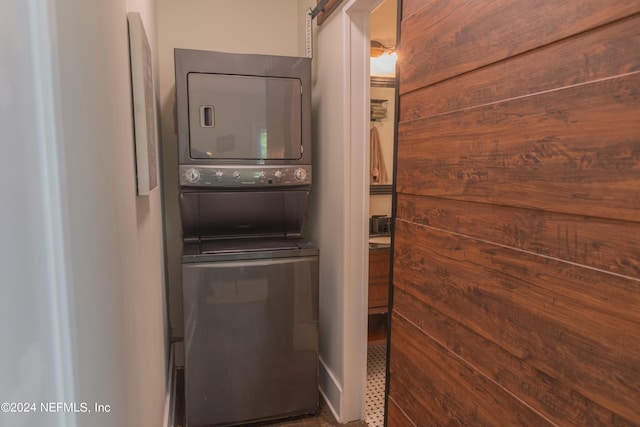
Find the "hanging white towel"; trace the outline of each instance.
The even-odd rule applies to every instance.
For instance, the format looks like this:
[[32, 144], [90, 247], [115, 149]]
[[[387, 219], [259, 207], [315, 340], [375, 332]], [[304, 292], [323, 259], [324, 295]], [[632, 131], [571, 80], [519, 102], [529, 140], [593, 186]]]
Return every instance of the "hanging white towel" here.
[[388, 184], [389, 180], [386, 168], [382, 151], [378, 129], [374, 125], [370, 132], [370, 168], [371, 184]]

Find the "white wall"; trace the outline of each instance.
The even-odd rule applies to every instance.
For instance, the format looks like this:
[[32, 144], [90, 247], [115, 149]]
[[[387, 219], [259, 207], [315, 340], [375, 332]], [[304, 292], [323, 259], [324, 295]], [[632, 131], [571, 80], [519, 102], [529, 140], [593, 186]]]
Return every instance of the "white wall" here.
[[321, 388], [329, 403], [341, 422], [364, 419], [364, 391], [366, 380], [366, 364], [368, 252], [369, 133], [369, 81], [366, 77], [369, 71], [369, 14], [379, 4], [380, 0], [351, 0], [345, 2], [317, 29], [315, 59], [315, 84], [313, 88], [314, 126], [314, 190], [312, 194], [310, 230], [313, 241], [320, 247], [320, 326]]
[[188, 2], [179, 2], [172, 0], [158, 0], [158, 19], [160, 78], [160, 95], [162, 107], [162, 131], [163, 169], [165, 184], [165, 210], [167, 217], [166, 234], [168, 243], [169, 301], [171, 325], [175, 337], [183, 337], [182, 299], [180, 277], [181, 234], [178, 209], [177, 148], [174, 111], [175, 97], [175, 83], [173, 53], [174, 48], [182, 48], [245, 53], [270, 54], [288, 56], [304, 56], [305, 11], [316, 4], [314, 0], [271, 0], [267, 1], [245, 0], [192, 0]]
[[320, 387], [336, 414], [341, 415], [343, 380], [344, 300], [343, 288], [347, 271], [344, 261], [347, 235], [345, 188], [347, 179], [348, 151], [345, 134], [349, 116], [345, 100], [346, 84], [344, 74], [344, 32], [339, 9], [318, 28], [314, 54], [315, 58], [315, 84], [312, 89], [313, 99], [313, 147], [314, 179], [309, 211], [314, 212], [309, 222], [310, 238], [320, 249], [320, 309], [319, 313]]
[[3, 8], [1, 27], [0, 106], [3, 146], [10, 147], [10, 155], [1, 156], [2, 196], [10, 209], [2, 208], [2, 275], [9, 296], [1, 299], [2, 335], [0, 401], [70, 402], [111, 405], [109, 414], [0, 414], [0, 425], [24, 425], [159, 426], [163, 418], [167, 362], [166, 315], [163, 308], [163, 264], [160, 189], [145, 197], [136, 196], [129, 57], [126, 14], [129, 9], [140, 10], [155, 53], [155, 13], [153, 0], [95, 0], [90, 2], [75, 0], [32, 0], [13, 3], [7, 14]]
[[[41, 169], [41, 162], [52, 152], [42, 131], [52, 129], [44, 120], [40, 105], [50, 102], [50, 95], [34, 85], [41, 78], [31, 52], [33, 39], [38, 37], [31, 32], [32, 25], [41, 21], [29, 13], [26, 2], [4, 2], [0, 19], [0, 145], [6, 153], [0, 157], [0, 196], [3, 200], [0, 212], [0, 263], [2, 294], [0, 301], [0, 339], [2, 343], [0, 354], [0, 402], [60, 400], [73, 392], [67, 381], [71, 377], [69, 365], [50, 355], [70, 356], [68, 349], [68, 335], [57, 326], [68, 326], [55, 313], [58, 307], [66, 308], [64, 302], [59, 304], [56, 299], [65, 290], [64, 269], [54, 267], [58, 260], [50, 248], [59, 229], [59, 216], [49, 214], [55, 207], [46, 198], [47, 191], [56, 184], [47, 185], [47, 172]], [[67, 416], [44, 417], [36, 413], [27, 415], [1, 413], [0, 426], [34, 426], [41, 425], [66, 426]]]

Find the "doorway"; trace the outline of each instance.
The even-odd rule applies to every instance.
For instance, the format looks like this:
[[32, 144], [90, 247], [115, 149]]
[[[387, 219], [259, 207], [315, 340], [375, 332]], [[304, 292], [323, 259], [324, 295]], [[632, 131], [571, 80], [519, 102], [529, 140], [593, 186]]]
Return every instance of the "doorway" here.
[[370, 128], [370, 83], [369, 74], [370, 52], [370, 13], [382, 4], [383, 0], [348, 0], [338, 14], [324, 22], [317, 34], [316, 53], [317, 79], [314, 86], [315, 118], [318, 144], [314, 145], [314, 158], [319, 160], [315, 175], [316, 190], [310, 206], [315, 213], [308, 229], [311, 237], [318, 243], [322, 254], [320, 265], [321, 290], [320, 301], [320, 376], [321, 392], [340, 422], [346, 422], [365, 419], [367, 349], [369, 233], [370, 201], [369, 144]]
[[397, 34], [397, 0], [385, 0], [371, 12], [369, 30], [370, 46], [370, 90], [369, 181], [369, 217], [367, 319], [367, 376], [365, 398], [365, 421], [369, 427], [384, 427], [384, 407], [386, 383], [387, 349], [387, 328], [389, 312], [390, 264], [391, 255], [392, 186], [394, 158], [396, 81], [395, 76], [395, 53]]

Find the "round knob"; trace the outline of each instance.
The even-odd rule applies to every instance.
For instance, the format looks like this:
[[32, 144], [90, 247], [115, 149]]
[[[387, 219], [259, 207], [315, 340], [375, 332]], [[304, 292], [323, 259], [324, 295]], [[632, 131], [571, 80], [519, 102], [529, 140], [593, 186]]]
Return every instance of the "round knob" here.
[[237, 180], [240, 178], [240, 173], [238, 171], [234, 171], [232, 176], [233, 176], [234, 179]]
[[305, 180], [307, 176], [307, 172], [303, 169], [299, 168], [295, 170], [294, 174], [294, 178], [299, 181]]
[[264, 171], [262, 171], [258, 174], [258, 178], [260, 179], [264, 179], [266, 175]]
[[282, 171], [278, 170], [274, 173], [274, 177], [279, 180], [281, 179], [283, 175]]
[[200, 178], [200, 173], [197, 169], [193, 168], [189, 168], [185, 173], [185, 177], [188, 182], [193, 183], [197, 182]]
[[215, 174], [216, 178], [221, 179], [223, 177], [224, 173], [221, 171], [219, 170], [215, 172]]

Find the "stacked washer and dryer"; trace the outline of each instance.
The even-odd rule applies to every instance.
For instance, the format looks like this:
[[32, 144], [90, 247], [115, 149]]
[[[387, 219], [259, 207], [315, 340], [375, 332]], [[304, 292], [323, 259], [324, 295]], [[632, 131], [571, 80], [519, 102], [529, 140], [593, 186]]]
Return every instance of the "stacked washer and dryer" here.
[[179, 198], [183, 238], [182, 277], [184, 314], [185, 380], [185, 399], [187, 426], [234, 425], [315, 413], [318, 408], [318, 250], [301, 236], [311, 181], [311, 70], [309, 58], [285, 57], [175, 49], [178, 148], [179, 152]]

